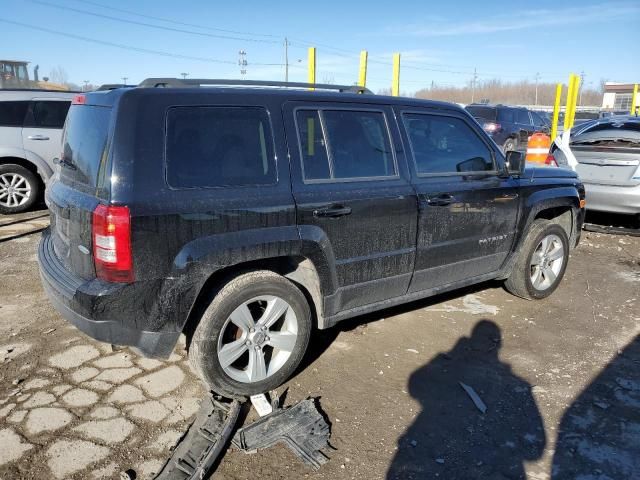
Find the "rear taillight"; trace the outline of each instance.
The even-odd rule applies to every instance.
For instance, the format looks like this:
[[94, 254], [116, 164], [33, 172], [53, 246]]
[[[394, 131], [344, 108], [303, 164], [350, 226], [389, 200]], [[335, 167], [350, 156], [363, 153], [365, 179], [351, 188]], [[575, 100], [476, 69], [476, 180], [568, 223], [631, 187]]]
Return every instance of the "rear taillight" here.
[[547, 165], [557, 167], [559, 166], [553, 154], [551, 153], [549, 153], [546, 158], [545, 162], [543, 162]]
[[488, 133], [492, 133], [500, 130], [502, 126], [498, 123], [492, 122], [485, 122], [482, 127], [484, 131]]
[[82, 94], [78, 94], [77, 96], [76, 94], [72, 100], [72, 105], [84, 105], [86, 102], [86, 96]]
[[131, 228], [129, 208], [125, 206], [114, 206], [98, 205], [93, 212], [92, 235], [94, 260], [97, 277], [105, 281], [130, 283], [134, 281], [131, 244]]

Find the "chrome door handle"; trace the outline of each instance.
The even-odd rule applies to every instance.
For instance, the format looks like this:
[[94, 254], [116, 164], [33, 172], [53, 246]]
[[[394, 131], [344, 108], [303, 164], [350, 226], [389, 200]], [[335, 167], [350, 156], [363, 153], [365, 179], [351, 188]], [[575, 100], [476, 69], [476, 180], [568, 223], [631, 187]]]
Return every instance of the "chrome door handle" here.
[[437, 196], [427, 198], [427, 204], [430, 206], [447, 206], [454, 202], [455, 202], [455, 197], [450, 194], [442, 194]]
[[27, 138], [31, 140], [38, 140], [43, 141], [51, 139], [47, 136], [41, 135], [31, 135], [27, 137]]
[[312, 212], [314, 217], [321, 217], [336, 218], [344, 216], [351, 214], [352, 210], [350, 207], [345, 207], [341, 205], [331, 205], [333, 206], [324, 207], [316, 209]]

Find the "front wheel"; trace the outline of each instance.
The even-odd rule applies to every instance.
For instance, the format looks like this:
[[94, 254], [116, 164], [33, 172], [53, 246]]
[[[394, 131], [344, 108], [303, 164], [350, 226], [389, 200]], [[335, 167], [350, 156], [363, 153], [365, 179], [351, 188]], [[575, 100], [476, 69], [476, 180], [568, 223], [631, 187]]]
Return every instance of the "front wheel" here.
[[189, 357], [192, 366], [210, 388], [218, 393], [231, 397], [246, 396], [270, 391], [284, 383], [295, 371], [303, 357], [308, 345], [312, 325], [310, 308], [304, 295], [293, 283], [278, 274], [268, 271], [256, 271], [237, 276], [223, 287], [216, 295], [204, 313], [196, 329], [190, 346]]
[[566, 231], [559, 225], [543, 219], [538, 219], [533, 222], [510, 275], [505, 282], [506, 289], [513, 294], [526, 299], [540, 299], [545, 298], [552, 294], [558, 286], [565, 272], [569, 256], [569, 241]]

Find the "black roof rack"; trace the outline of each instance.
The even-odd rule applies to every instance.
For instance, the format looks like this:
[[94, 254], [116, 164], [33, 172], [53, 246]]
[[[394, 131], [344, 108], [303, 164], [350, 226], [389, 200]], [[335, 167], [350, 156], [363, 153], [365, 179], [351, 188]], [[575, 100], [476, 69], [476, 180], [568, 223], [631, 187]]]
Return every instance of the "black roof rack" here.
[[237, 86], [260, 87], [297, 88], [325, 90], [332, 90], [349, 93], [368, 94], [373, 94], [370, 90], [364, 87], [353, 85], [315, 84], [296, 82], [267, 81], [249, 80], [208, 79], [190, 79], [168, 78], [149, 78], [142, 81], [138, 87], [155, 88], [177, 88], [209, 86]]
[[98, 88], [93, 91], [107, 91], [114, 90], [120, 88], [128, 88], [135, 87], [135, 85], [117, 84], [103, 84]]

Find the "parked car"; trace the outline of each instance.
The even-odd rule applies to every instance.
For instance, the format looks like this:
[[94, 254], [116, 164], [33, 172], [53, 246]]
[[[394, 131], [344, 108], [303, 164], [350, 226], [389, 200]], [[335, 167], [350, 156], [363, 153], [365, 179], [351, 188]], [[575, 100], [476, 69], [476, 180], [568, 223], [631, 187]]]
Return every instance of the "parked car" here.
[[62, 130], [68, 110], [75, 93], [40, 90], [0, 90], [0, 214], [11, 214], [25, 211], [41, 198], [42, 191], [53, 171], [53, 159], [60, 155]]
[[587, 209], [591, 210], [633, 215], [640, 217], [640, 118], [635, 116], [610, 116], [584, 123], [565, 133], [554, 142], [551, 152], [559, 166], [576, 171], [585, 185], [587, 197]]
[[472, 104], [465, 108], [480, 124], [485, 131], [504, 152], [526, 149], [528, 139], [533, 133], [540, 132], [550, 134], [550, 123], [537, 113], [522, 107], [516, 107], [504, 105]]
[[63, 155], [45, 196], [51, 212], [51, 226], [42, 236], [38, 256], [43, 286], [56, 309], [81, 330], [100, 341], [133, 346], [147, 355], [168, 357], [182, 332], [186, 333], [190, 362], [212, 390], [235, 397], [267, 391], [283, 383], [299, 366], [314, 328], [326, 329], [345, 319], [490, 279], [504, 280], [507, 290], [526, 299], [544, 299], [557, 288], [581, 232], [584, 190], [575, 173], [565, 169], [525, 168], [521, 152], [504, 155], [463, 108], [447, 103], [355, 93], [359, 87], [321, 86], [310, 92], [307, 84], [276, 84], [249, 82], [262, 88], [215, 88], [221, 81], [151, 79], [134, 88], [88, 93], [74, 99], [64, 131]]

